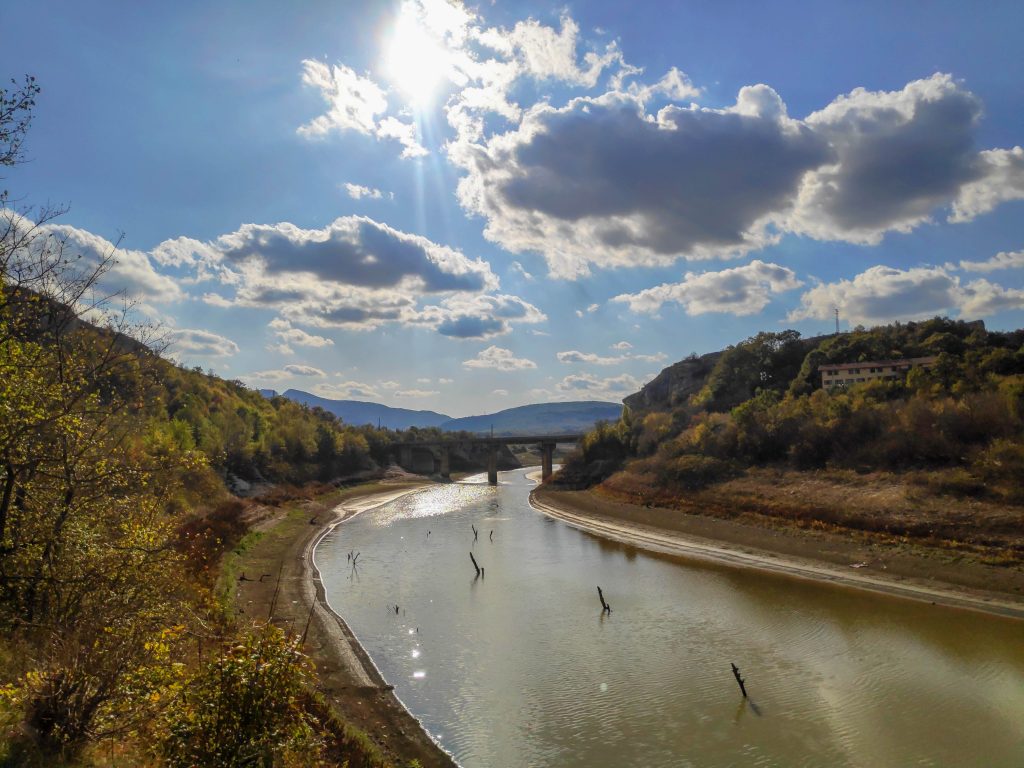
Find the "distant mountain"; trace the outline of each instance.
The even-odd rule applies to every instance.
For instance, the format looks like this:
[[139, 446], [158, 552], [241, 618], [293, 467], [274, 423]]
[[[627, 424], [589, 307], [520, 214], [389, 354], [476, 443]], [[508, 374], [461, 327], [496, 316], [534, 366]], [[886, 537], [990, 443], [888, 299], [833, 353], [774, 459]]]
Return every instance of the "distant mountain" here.
[[259, 394], [267, 399], [271, 399], [278, 396], [278, 392], [273, 389], [259, 389]]
[[321, 397], [294, 389], [290, 389], [283, 393], [284, 397], [311, 407], [317, 406], [341, 418], [343, 422], [357, 426], [367, 424], [395, 429], [406, 429], [412, 426], [423, 427], [438, 426], [451, 420], [450, 416], [427, 410], [414, 410], [389, 407], [378, 403], [350, 400], [335, 400]]
[[420, 411], [390, 407], [378, 403], [350, 400], [333, 400], [290, 388], [283, 393], [284, 397], [311, 407], [319, 407], [339, 417], [347, 424], [356, 425], [370, 424], [395, 429], [406, 429], [410, 427], [438, 427], [447, 431], [466, 431], [489, 434], [493, 426], [494, 435], [577, 433], [590, 430], [596, 421], [605, 420], [615, 421], [621, 416], [622, 404], [597, 401], [581, 401], [526, 405], [490, 414], [458, 418], [427, 410]]
[[598, 401], [575, 401], [527, 405], [509, 409], [492, 414], [451, 419], [439, 425], [443, 429], [449, 431], [461, 430], [480, 433], [488, 433], [493, 429], [495, 435], [538, 434], [563, 434], [589, 431], [598, 420], [618, 421], [622, 411], [622, 404]]

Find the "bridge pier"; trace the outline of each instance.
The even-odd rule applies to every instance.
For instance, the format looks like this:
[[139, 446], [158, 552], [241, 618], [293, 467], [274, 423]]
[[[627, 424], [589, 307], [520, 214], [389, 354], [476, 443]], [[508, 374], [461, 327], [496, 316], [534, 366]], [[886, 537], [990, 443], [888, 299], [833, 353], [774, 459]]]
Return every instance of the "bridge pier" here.
[[488, 471], [487, 469], [488, 483], [494, 487], [498, 484], [497, 475], [497, 457], [498, 451], [497, 446], [492, 445], [488, 447]]
[[447, 479], [450, 478], [450, 449], [446, 446], [442, 446], [440, 450], [440, 462], [439, 473], [442, 477]]
[[412, 454], [412, 446], [404, 445], [399, 448], [399, 465], [404, 469], [409, 470], [413, 467]]
[[542, 463], [542, 482], [547, 480], [552, 475], [553, 459], [553, 453], [556, 443], [548, 442], [541, 443]]

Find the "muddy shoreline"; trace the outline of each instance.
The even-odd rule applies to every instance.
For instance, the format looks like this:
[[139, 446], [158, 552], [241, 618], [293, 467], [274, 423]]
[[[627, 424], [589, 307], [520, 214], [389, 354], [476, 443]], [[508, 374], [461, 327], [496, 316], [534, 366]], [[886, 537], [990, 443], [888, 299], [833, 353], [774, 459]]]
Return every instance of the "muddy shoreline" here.
[[1024, 571], [950, 559], [939, 552], [893, 550], [878, 543], [831, 534], [776, 530], [740, 522], [684, 513], [673, 509], [637, 506], [605, 498], [588, 491], [559, 491], [542, 485], [531, 493], [530, 501], [536, 510], [593, 534], [683, 558], [769, 571], [887, 595], [1024, 620]]
[[[309, 625], [305, 650], [316, 666], [320, 691], [344, 720], [365, 732], [391, 764], [402, 767], [416, 759], [423, 768], [452, 768], [457, 764], [426, 732], [419, 721], [400, 702], [341, 616], [330, 607], [314, 557], [316, 543], [341, 523], [359, 513], [431, 486], [428, 482], [405, 482], [389, 488], [380, 485], [362, 490], [357, 488], [335, 504], [312, 501], [290, 512], [266, 527], [263, 537], [244, 558], [244, 565], [253, 573], [281, 572], [280, 589], [273, 614], [275, 623], [302, 631], [308, 619]], [[274, 596], [275, 580], [239, 582], [235, 596], [239, 613], [255, 617], [266, 616]]]

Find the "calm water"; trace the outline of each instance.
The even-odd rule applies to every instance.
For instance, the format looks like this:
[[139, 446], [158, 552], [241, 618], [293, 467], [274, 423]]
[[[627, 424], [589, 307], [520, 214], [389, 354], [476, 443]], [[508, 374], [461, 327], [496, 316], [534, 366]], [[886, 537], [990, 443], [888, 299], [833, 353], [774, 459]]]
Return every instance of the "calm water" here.
[[[772, 575], [693, 564], [598, 539], [535, 512], [527, 503], [531, 483], [520, 470], [502, 474], [500, 487], [466, 483], [433, 488], [365, 513], [338, 527], [317, 549], [330, 603], [342, 614], [404, 703], [465, 768], [513, 766], [1014, 766], [1024, 766], [1024, 623], [861, 593]], [[729, 668], [734, 661], [745, 676], [752, 703], [744, 703]], [[601, 585], [614, 613], [602, 618], [595, 586]], [[346, 562], [350, 550], [361, 552], [356, 572]], [[486, 572], [475, 580], [470, 550]], [[481, 532], [474, 543], [471, 524]]]

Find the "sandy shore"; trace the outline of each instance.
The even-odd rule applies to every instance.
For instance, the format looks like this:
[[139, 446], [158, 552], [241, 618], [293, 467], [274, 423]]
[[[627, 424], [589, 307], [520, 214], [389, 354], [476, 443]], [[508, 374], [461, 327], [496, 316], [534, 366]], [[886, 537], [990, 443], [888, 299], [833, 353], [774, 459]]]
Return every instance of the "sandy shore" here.
[[762, 570], [946, 606], [979, 611], [1012, 618], [1024, 618], [1024, 573], [1018, 570], [967, 562], [949, 562], [924, 553], [886, 551], [875, 544], [834, 536], [787, 533], [746, 524], [682, 513], [677, 510], [641, 507], [605, 499], [586, 491], [558, 491], [542, 486], [531, 493], [531, 504], [543, 513], [594, 534], [674, 556]]
[[[429, 486], [427, 482], [406, 482], [391, 488], [374, 487], [350, 489], [340, 502], [330, 507], [313, 501], [293, 510], [266, 526], [263, 537], [242, 557], [242, 565], [250, 574], [283, 573], [273, 620], [301, 631], [312, 612], [305, 649], [317, 668], [320, 689], [344, 720], [365, 732], [393, 765], [404, 766], [417, 759], [423, 768], [449, 768], [457, 764], [429, 737], [418, 720], [403, 706], [340, 615], [331, 609], [313, 556], [317, 543], [338, 525], [353, 516]], [[239, 612], [256, 617], [266, 616], [277, 584], [271, 579], [239, 582], [236, 596]]]

